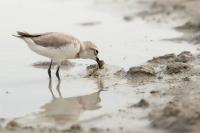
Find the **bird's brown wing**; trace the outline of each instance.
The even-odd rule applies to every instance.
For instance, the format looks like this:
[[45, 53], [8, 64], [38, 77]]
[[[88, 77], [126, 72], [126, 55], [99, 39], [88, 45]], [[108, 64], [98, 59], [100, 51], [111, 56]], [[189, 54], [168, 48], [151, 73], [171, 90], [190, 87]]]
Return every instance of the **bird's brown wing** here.
[[80, 43], [80, 41], [76, 38], [72, 36], [61, 33], [56, 32], [52, 32], [39, 34], [32, 34], [25, 32], [18, 32], [18, 35], [32, 39], [36, 44], [44, 47], [52, 47], [57, 48], [68, 45], [69, 44], [73, 44]]

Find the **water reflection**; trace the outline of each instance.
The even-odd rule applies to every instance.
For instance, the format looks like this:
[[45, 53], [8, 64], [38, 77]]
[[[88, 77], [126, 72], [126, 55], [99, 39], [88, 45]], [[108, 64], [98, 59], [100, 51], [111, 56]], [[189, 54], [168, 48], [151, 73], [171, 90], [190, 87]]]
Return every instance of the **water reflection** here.
[[[52, 80], [53, 79], [49, 78], [49, 83], [48, 87], [49, 89], [53, 99], [57, 99], [56, 98], [53, 92], [52, 87]], [[58, 93], [60, 98], [62, 98], [62, 95], [60, 91], [60, 86], [61, 80], [58, 80], [58, 82], [56, 88], [56, 89]]]
[[61, 81], [57, 81], [57, 83], [56, 90], [59, 95], [57, 98], [56, 96], [52, 90], [52, 81], [53, 80], [49, 79], [49, 83], [48, 85], [50, 92], [52, 96], [52, 100], [41, 107], [42, 111], [41, 112], [37, 114], [41, 118], [48, 122], [53, 121], [60, 124], [63, 124], [67, 122], [72, 122], [78, 120], [79, 116], [85, 111], [90, 110], [95, 110], [101, 108], [101, 107], [99, 104], [101, 100], [100, 98], [100, 94], [102, 90], [103, 86], [103, 81], [98, 79], [96, 82], [99, 89], [98, 91], [88, 95], [74, 97], [70, 97], [64, 98], [60, 90]]

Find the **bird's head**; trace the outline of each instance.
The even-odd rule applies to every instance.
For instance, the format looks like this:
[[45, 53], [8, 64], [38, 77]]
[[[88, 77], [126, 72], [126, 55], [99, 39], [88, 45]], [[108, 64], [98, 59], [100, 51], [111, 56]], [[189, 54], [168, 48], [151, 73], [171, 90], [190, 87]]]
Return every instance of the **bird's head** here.
[[97, 47], [93, 42], [89, 41], [85, 41], [82, 43], [83, 47], [79, 54], [80, 58], [85, 59], [90, 59], [95, 60], [98, 64], [99, 68], [102, 68], [102, 64], [103, 66], [102, 62], [98, 57], [98, 55], [99, 51]]

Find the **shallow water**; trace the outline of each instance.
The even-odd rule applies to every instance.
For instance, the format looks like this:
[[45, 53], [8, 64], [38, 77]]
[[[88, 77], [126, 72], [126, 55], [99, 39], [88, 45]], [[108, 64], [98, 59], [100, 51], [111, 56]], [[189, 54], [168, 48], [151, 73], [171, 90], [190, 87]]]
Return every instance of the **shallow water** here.
[[[135, 18], [132, 22], [127, 22], [123, 20], [121, 15], [117, 15], [112, 12], [108, 12], [101, 9], [96, 9], [97, 5], [94, 5], [94, 0], [85, 0], [84, 2], [80, 0], [61, 0], [57, 1], [49, 0], [45, 0], [41, 1], [37, 0], [7, 0], [5, 1], [0, 1], [0, 15], [1, 19], [0, 32], [0, 59], [1, 65], [0, 74], [0, 117], [17, 117], [29, 115], [35, 112], [37, 117], [43, 117], [48, 118], [49, 116], [55, 121], [69, 121], [84, 120], [100, 115], [114, 112], [126, 103], [130, 101], [137, 101], [139, 97], [134, 94], [129, 94], [132, 88], [128, 85], [125, 86], [126, 90], [114, 91], [112, 85], [118, 81], [114, 79], [102, 80], [104, 87], [100, 87], [98, 79], [90, 78], [86, 78], [86, 66], [94, 62], [90, 61], [84, 62], [83, 60], [77, 61], [73, 61], [74, 67], [61, 70], [62, 80], [59, 87], [57, 87], [58, 83], [55, 77], [52, 82], [52, 87], [50, 87], [46, 69], [39, 69], [31, 66], [34, 62], [49, 60], [31, 52], [24, 42], [11, 36], [17, 30], [36, 32], [56, 31], [65, 32], [76, 36], [82, 40], [91, 40], [98, 44], [100, 51], [100, 56], [108, 65], [109, 70], [122, 67], [126, 69], [132, 66], [140, 65], [155, 56], [162, 55], [168, 53], [178, 53], [184, 50], [188, 50], [196, 53], [196, 47], [186, 43], [178, 43], [159, 40], [174, 37], [182, 35], [170, 28], [174, 24], [161, 24], [145, 21], [140, 18]], [[99, 22], [95, 25], [87, 26], [80, 25], [86, 22]], [[112, 90], [106, 91], [99, 91], [109, 85]], [[63, 118], [57, 120], [59, 117]]]

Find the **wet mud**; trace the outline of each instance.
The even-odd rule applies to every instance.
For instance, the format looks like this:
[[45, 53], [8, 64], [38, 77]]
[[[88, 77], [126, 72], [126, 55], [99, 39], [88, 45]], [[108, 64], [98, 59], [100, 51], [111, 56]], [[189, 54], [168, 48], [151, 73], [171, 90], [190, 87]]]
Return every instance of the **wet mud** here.
[[[199, 84], [198, 79], [200, 79], [200, 75], [199, 73], [200, 67], [198, 67], [199, 61], [199, 57], [187, 51], [184, 51], [179, 54], [168, 54], [151, 59], [144, 65], [133, 67], [126, 71], [119, 68], [110, 74], [107, 73], [109, 69], [105, 66], [106, 71], [99, 70], [99, 75], [104, 74], [101, 78], [109, 78], [109, 82], [113, 81], [114, 78], [118, 78], [118, 80], [128, 80], [127, 85], [136, 85], [139, 81], [138, 87], [153, 87], [149, 92], [149, 96], [137, 102], [131, 104], [124, 108], [120, 109], [118, 113], [130, 118], [134, 116], [131, 112], [132, 110], [139, 109], [146, 110], [142, 113], [146, 114], [145, 118], [151, 121], [148, 131], [159, 129], [159, 132], [165, 132], [165, 131], [174, 133], [181, 132], [198, 132], [199, 120], [199, 93]], [[58, 97], [55, 96], [52, 90], [52, 84], [50, 79], [49, 84], [49, 89], [52, 95], [52, 100], [41, 107], [42, 111], [32, 114], [23, 118], [19, 118], [12, 120], [1, 119], [1, 127], [7, 132], [17, 131], [18, 132], [24, 131], [31, 132], [37, 132], [44, 131], [49, 132], [53, 131], [58, 132], [70, 132], [68, 133], [77, 132], [113, 132], [114, 129], [93, 127], [87, 125], [89, 121], [93, 123], [103, 122], [105, 118], [110, 119], [115, 116], [113, 114], [107, 115], [110, 117], [104, 116], [100, 116], [99, 118], [92, 120], [76, 123], [80, 116], [81, 112], [89, 110], [97, 110], [101, 108], [99, 104], [101, 100], [100, 94], [106, 87], [99, 82], [99, 87], [103, 89], [88, 95], [77, 97], [64, 98], [60, 91], [60, 82], [57, 83], [56, 89], [58, 93]], [[41, 129], [39, 130], [33, 126], [24, 124], [27, 120], [29, 116], [29, 122], [33, 118], [40, 123], [56, 123], [56, 125], [62, 125], [64, 126], [60, 129], [54, 126], [51, 127], [41, 124]], [[112, 86], [120, 89], [122, 86], [116, 82]], [[126, 126], [121, 126], [121, 130], [127, 131]], [[88, 71], [97, 68], [89, 66]], [[113, 87], [107, 87], [108, 91]], [[66, 123], [74, 123], [67, 126]], [[160, 103], [154, 100], [160, 100]], [[142, 93], [148, 93], [146, 91]]]

